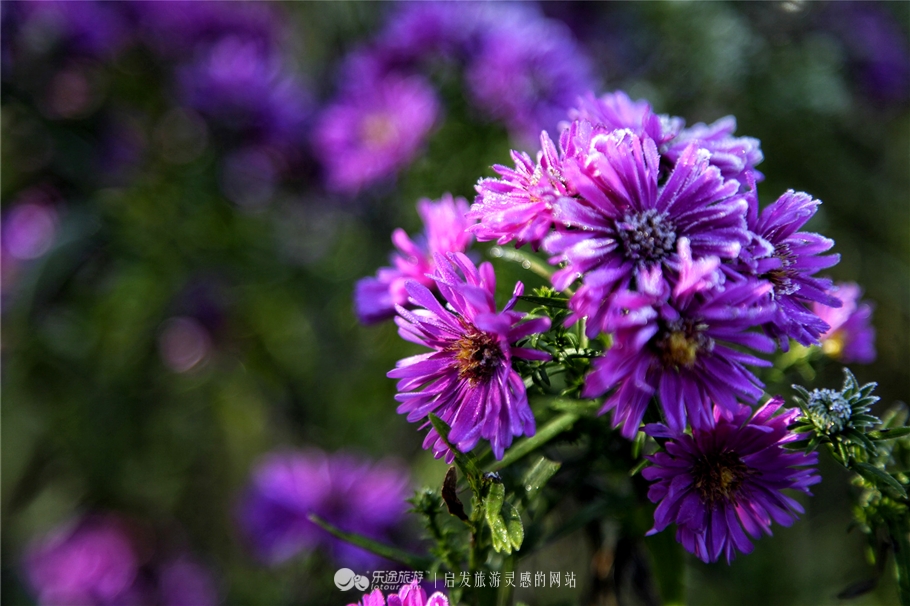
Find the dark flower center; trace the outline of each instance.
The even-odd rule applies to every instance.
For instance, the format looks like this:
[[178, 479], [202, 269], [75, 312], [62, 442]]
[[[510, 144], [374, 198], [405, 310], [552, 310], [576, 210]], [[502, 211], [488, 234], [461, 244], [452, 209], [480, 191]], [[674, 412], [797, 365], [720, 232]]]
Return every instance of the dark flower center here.
[[765, 277], [772, 283], [775, 295], [781, 296], [793, 294], [799, 290], [799, 285], [792, 279], [796, 277], [797, 273], [792, 267], [795, 262], [795, 257], [786, 243], [776, 245], [774, 254], [781, 262], [781, 267], [770, 271]]
[[670, 322], [663, 325], [657, 335], [655, 343], [659, 355], [665, 367], [678, 369], [682, 367], [689, 368], [693, 367], [700, 353], [713, 351], [714, 341], [706, 334], [707, 324], [695, 319], [686, 318]]
[[712, 504], [718, 501], [733, 501], [749, 470], [745, 464], [734, 452], [725, 451], [720, 453], [705, 455], [694, 462], [691, 471], [694, 486], [702, 498], [703, 502]]
[[505, 358], [496, 336], [475, 330], [467, 333], [455, 342], [450, 349], [454, 354], [455, 365], [458, 370], [459, 378], [468, 380], [472, 386], [489, 380], [496, 372]]
[[670, 221], [665, 213], [660, 213], [655, 209], [651, 209], [638, 213], [626, 213], [622, 221], [616, 223], [618, 237], [621, 242], [627, 258], [640, 263], [654, 263], [659, 262], [674, 252], [677, 235], [675, 231], [675, 225]]

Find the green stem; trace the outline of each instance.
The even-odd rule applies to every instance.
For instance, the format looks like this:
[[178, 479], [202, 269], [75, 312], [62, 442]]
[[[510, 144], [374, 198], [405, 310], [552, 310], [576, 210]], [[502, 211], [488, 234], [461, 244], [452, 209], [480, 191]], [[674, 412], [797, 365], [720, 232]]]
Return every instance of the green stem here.
[[489, 255], [494, 258], [501, 258], [505, 260], [519, 263], [524, 268], [550, 281], [553, 273], [552, 267], [541, 262], [538, 258], [518, 250], [510, 249], [506, 249], [498, 246], [494, 246], [489, 250]]
[[309, 514], [308, 519], [334, 536], [340, 539], [390, 560], [398, 562], [414, 570], [430, 570], [433, 565], [432, 559], [407, 552], [392, 546], [386, 545], [354, 533], [346, 532], [339, 529], [315, 514]]
[[503, 459], [495, 462], [490, 466], [493, 471], [501, 469], [515, 462], [548, 442], [573, 425], [580, 417], [574, 413], [565, 413], [554, 418], [537, 432], [534, 436], [519, 441], [505, 453]]

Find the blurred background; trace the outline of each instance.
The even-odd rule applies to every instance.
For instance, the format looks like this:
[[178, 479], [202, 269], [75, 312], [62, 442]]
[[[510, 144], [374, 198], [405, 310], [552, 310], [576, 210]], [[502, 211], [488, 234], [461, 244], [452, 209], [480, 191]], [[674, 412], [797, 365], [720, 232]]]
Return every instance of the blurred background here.
[[[352, 597], [337, 591], [331, 577], [340, 564], [329, 552], [305, 550], [278, 564], [262, 561], [236, 523], [239, 500], [260, 457], [277, 449], [315, 448], [409, 469], [411, 487], [439, 485], [446, 468], [421, 449], [422, 434], [394, 411], [394, 384], [384, 373], [417, 348], [399, 339], [392, 323], [361, 327], [352, 308], [353, 284], [388, 263], [391, 230], [421, 231], [414, 203], [448, 193], [473, 200], [475, 182], [516, 148], [534, 154], [540, 128], [552, 133], [579, 93], [620, 89], [692, 124], [736, 115], [739, 135], [760, 138], [765, 157], [759, 198], [765, 205], [790, 188], [807, 191], [825, 203], [807, 228], [832, 237], [843, 260], [829, 272], [838, 281], [857, 281], [874, 307], [878, 359], [853, 369], [860, 381], [878, 381], [883, 406], [910, 396], [910, 4], [903, 2], [688, 2], [495, 4], [151, 2], [4, 2], [2, 20], [2, 599], [7, 604], [53, 603], [43, 584], [60, 576], [49, 563], [76, 529], [113, 553], [126, 548], [144, 582], [128, 603], [341, 604]], [[799, 524], [758, 542], [754, 553], [727, 566], [686, 560], [691, 604], [831, 604], [848, 584], [873, 576], [860, 532], [848, 533], [852, 492], [846, 474], [823, 462], [824, 477]], [[595, 568], [570, 538], [526, 564], [528, 571], [577, 563], [578, 592], [550, 590], [520, 596], [530, 604], [577, 603]], [[841, 370], [833, 363], [814, 376], [781, 377], [768, 391], [801, 379], [814, 387], [839, 387]], [[500, 263], [500, 284], [541, 284], [514, 264]], [[888, 574], [878, 587], [853, 603], [897, 603]]]

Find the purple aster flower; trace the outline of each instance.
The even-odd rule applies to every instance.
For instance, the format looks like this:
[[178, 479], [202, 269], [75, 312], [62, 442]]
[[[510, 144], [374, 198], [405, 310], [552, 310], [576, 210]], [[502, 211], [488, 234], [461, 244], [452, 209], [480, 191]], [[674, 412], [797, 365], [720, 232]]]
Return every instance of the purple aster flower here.
[[592, 88], [593, 78], [589, 61], [564, 24], [544, 18], [540, 13], [525, 6], [508, 5], [500, 8], [500, 12], [485, 30], [477, 51], [467, 68], [466, 78], [473, 98], [477, 104], [495, 118], [504, 121], [512, 134], [522, 140], [534, 141], [542, 130], [554, 128], [573, 104], [579, 95]]
[[815, 213], [820, 202], [805, 193], [789, 190], [775, 202], [767, 207], [758, 215], [757, 202], [753, 197], [749, 215], [749, 228], [763, 242], [770, 255], [758, 254], [752, 262], [754, 274], [773, 283], [772, 298], [776, 306], [775, 315], [765, 327], [766, 332], [777, 340], [784, 351], [788, 349], [788, 337], [806, 346], [817, 344], [819, 336], [828, 330], [829, 325], [805, 306], [810, 303], [820, 303], [827, 306], [839, 307], [841, 302], [827, 292], [832, 286], [831, 280], [813, 277], [815, 273], [838, 263], [840, 255], [819, 255], [831, 248], [835, 242], [818, 234], [798, 231]]
[[[512, 310], [523, 289], [523, 283], [517, 283], [512, 298], [501, 312], [497, 312], [494, 299], [495, 277], [491, 263], [482, 263], [478, 269], [463, 253], [436, 255], [436, 270], [432, 277], [448, 306], [443, 306], [428, 288], [413, 280], [405, 284], [412, 303], [421, 308], [411, 312], [399, 306], [396, 321], [402, 338], [435, 350], [400, 360], [388, 376], [399, 380], [396, 398], [401, 403], [397, 412], [407, 413], [409, 422], [425, 420], [430, 413], [436, 414], [452, 428], [448, 440], [463, 452], [471, 451], [481, 438], [488, 440], [497, 459], [501, 459], [514, 436], [534, 435], [535, 425], [522, 378], [512, 367], [512, 356], [529, 360], [548, 360], [549, 354], [513, 345], [523, 337], [549, 329], [549, 318], [539, 318], [520, 323], [526, 314]], [[455, 458], [433, 428], [423, 442], [424, 448], [433, 448], [436, 459], [444, 455], [449, 463]]]
[[574, 120], [586, 120], [607, 130], [628, 129], [640, 136], [646, 136], [656, 143], [661, 155], [662, 170], [671, 171], [688, 147], [693, 144], [710, 153], [710, 164], [717, 167], [724, 179], [735, 179], [746, 189], [751, 181], [762, 181], [763, 175], [754, 168], [763, 160], [759, 140], [749, 137], [733, 137], [737, 123], [733, 116], [724, 117], [709, 125], [701, 123], [684, 129], [685, 121], [681, 118], [655, 114], [649, 103], [643, 100], [633, 101], [621, 90], [595, 98], [591, 92], [578, 99], [578, 106], [569, 111], [569, 117]]
[[566, 263], [552, 278], [557, 290], [565, 290], [580, 276], [582, 284], [571, 300], [572, 321], [588, 315], [587, 332], [592, 338], [608, 327], [605, 322], [612, 294], [640, 281], [645, 273], [678, 270], [680, 259], [676, 253], [678, 241], [686, 237], [693, 256], [700, 258], [711, 256], [727, 259], [736, 257], [749, 239], [745, 219], [747, 201], [738, 194], [739, 183], [722, 179], [719, 169], [709, 164], [710, 154], [694, 145], [688, 147], [663, 185], [658, 184], [660, 158], [655, 144], [650, 138], [641, 138], [627, 129], [593, 135], [588, 154], [566, 160], [562, 171], [566, 180], [573, 184], [579, 196], [561, 198], [556, 205], [557, 231], [545, 240], [545, 249], [554, 254], [551, 263]]
[[396, 305], [408, 306], [408, 294], [404, 284], [410, 280], [414, 280], [429, 288], [435, 288], [435, 283], [428, 275], [435, 267], [434, 255], [438, 253], [463, 252], [470, 246], [473, 237], [467, 230], [472, 222], [464, 216], [468, 210], [467, 202], [462, 198], [456, 198], [447, 193], [437, 202], [424, 198], [418, 202], [417, 209], [425, 227], [425, 232], [413, 240], [401, 229], [397, 229], [391, 237], [398, 250], [391, 258], [394, 267], [383, 267], [378, 270], [376, 277], [369, 277], [359, 280], [355, 288], [355, 311], [361, 323], [372, 324], [393, 317]]
[[648, 535], [661, 531], [672, 522], [677, 524], [677, 540], [689, 551], [705, 562], [714, 562], [724, 555], [729, 564], [737, 552], [750, 553], [753, 547], [749, 537], [759, 538], [762, 532], [771, 536], [771, 521], [789, 527], [803, 511], [802, 505], [782, 491], [789, 489], [811, 494], [808, 487], [822, 480], [813, 467], [817, 462], [817, 454], [786, 450], [783, 445], [798, 439], [799, 435], [788, 431], [788, 426], [801, 412], [796, 408], [774, 416], [784, 403], [778, 395], [752, 414], [750, 408], [743, 406], [732, 416], [722, 407], [714, 407], [715, 427], [685, 433], [660, 424], [648, 424], [644, 431], [653, 437], [668, 439], [662, 451], [646, 457], [652, 464], [641, 472], [647, 480], [656, 481], [650, 488], [648, 496], [657, 506], [654, 526]]
[[613, 411], [613, 426], [623, 424], [622, 435], [630, 439], [636, 434], [650, 399], [657, 393], [668, 425], [679, 432], [685, 428], [687, 416], [693, 428], [704, 429], [713, 425], [710, 404], [712, 400], [723, 409], [734, 411], [738, 405], [736, 395], [754, 402], [762, 395], [761, 383], [745, 365], [769, 366], [767, 362], [747, 353], [733, 349], [724, 343], [766, 352], [773, 350], [773, 343], [768, 337], [748, 330], [765, 322], [774, 311], [766, 302], [771, 284], [752, 280], [724, 281], [717, 257], [693, 261], [686, 238], [679, 241], [680, 276], [671, 293], [657, 266], [639, 276], [638, 292], [621, 292], [614, 299], [605, 317], [606, 323], [615, 330], [613, 344], [594, 364], [583, 391], [584, 397], [596, 397], [613, 390], [600, 412]]
[[351, 194], [384, 178], [392, 175], [412, 161], [435, 123], [439, 108], [434, 90], [425, 79], [415, 76], [408, 77], [390, 74], [379, 80], [366, 83], [355, 91], [346, 91], [342, 98], [324, 110], [318, 121], [313, 142], [315, 155], [324, 165], [326, 185], [330, 190]]
[[368, 567], [380, 561], [378, 557], [359, 548], [336, 539], [308, 520], [309, 514], [316, 514], [341, 529], [379, 540], [388, 540], [393, 529], [405, 513], [410, 480], [407, 472], [396, 462], [389, 460], [372, 463], [344, 453], [328, 454], [312, 449], [301, 451], [281, 451], [268, 454], [254, 467], [250, 484], [241, 498], [237, 512], [240, 527], [259, 557], [270, 564], [280, 563], [298, 554], [321, 546], [327, 548], [337, 562], [354, 567]]
[[268, 143], [290, 147], [300, 143], [304, 135], [304, 124], [309, 112], [310, 101], [308, 93], [296, 79], [286, 71], [280, 57], [258, 44], [256, 40], [237, 37], [224, 37], [197, 56], [196, 60], [178, 71], [182, 97], [187, 104], [234, 133]]
[[389, 17], [386, 25], [377, 39], [377, 44], [387, 56], [399, 64], [407, 64], [432, 56], [455, 58], [466, 55], [471, 49], [473, 40], [484, 24], [483, 14], [490, 9], [483, 4], [468, 3], [427, 1], [400, 3]]
[[138, 571], [139, 564], [124, 522], [113, 516], [91, 516], [69, 526], [60, 527], [44, 538], [34, 541], [28, 548], [25, 559], [26, 576], [38, 603], [42, 605], [61, 604], [109, 605], [132, 602], [126, 599], [130, 596]]
[[386, 598], [378, 588], [369, 594], [365, 594], [359, 603], [347, 605], [349, 606], [449, 606], [448, 598], [440, 592], [435, 592], [428, 599], [426, 593], [416, 580], [401, 587], [398, 592], [391, 594]]
[[838, 283], [828, 292], [843, 304], [837, 309], [817, 302], [812, 304], [813, 312], [831, 327], [820, 338], [822, 349], [824, 353], [845, 363], [871, 363], [876, 359], [875, 340], [875, 330], [871, 323], [873, 305], [862, 300], [862, 290], [856, 283]]

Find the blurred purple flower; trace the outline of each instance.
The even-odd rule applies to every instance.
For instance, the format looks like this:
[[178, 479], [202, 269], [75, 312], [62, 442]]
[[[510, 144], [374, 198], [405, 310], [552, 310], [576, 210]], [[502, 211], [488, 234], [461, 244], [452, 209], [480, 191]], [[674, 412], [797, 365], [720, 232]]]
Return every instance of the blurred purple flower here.
[[852, 66], [855, 76], [866, 95], [881, 102], [906, 103], [910, 98], [910, 46], [905, 28], [902, 28], [896, 14], [890, 11], [887, 3], [867, 2], [837, 2], [826, 5], [823, 18], [829, 28], [837, 34], [838, 39], [846, 48], [848, 61]]
[[446, 58], [462, 58], [471, 51], [472, 42], [484, 24], [483, 14], [487, 9], [484, 4], [440, 1], [398, 3], [395, 10], [389, 17], [383, 30], [377, 38], [377, 45], [389, 60], [401, 65], [406, 65], [430, 56], [438, 56]]
[[472, 222], [464, 217], [468, 210], [467, 202], [462, 198], [456, 198], [447, 193], [437, 202], [425, 198], [418, 202], [417, 209], [425, 227], [424, 232], [413, 240], [401, 229], [394, 230], [392, 240], [398, 250], [391, 258], [394, 267], [383, 267], [378, 270], [376, 277], [369, 277], [359, 280], [355, 288], [354, 300], [356, 313], [361, 323], [371, 324], [394, 317], [396, 305], [408, 306], [408, 295], [404, 284], [409, 280], [414, 280], [429, 288], [435, 288], [435, 282], [427, 275], [435, 269], [434, 255], [438, 253], [463, 252], [470, 246], [473, 237], [467, 230]]
[[38, 2], [20, 2], [12, 3], [19, 12], [17, 44], [27, 44], [31, 49], [41, 52], [53, 50], [66, 57], [85, 56], [100, 58], [109, 58], [124, 48], [131, 38], [132, 30], [129, 21], [118, 3], [89, 0], [81, 2], [47, 0]]
[[54, 207], [44, 202], [45, 197], [41, 191], [35, 191], [21, 195], [22, 201], [7, 212], [2, 225], [2, 241], [3, 255], [8, 254], [17, 260], [24, 261], [36, 259], [46, 254], [53, 244], [57, 231], [58, 215]]
[[351, 604], [347, 606], [449, 606], [448, 598], [440, 592], [435, 592], [428, 599], [426, 593], [416, 580], [401, 587], [398, 592], [388, 595], [388, 598], [384, 597], [381, 590], [376, 589], [369, 594], [365, 594], [361, 600], [355, 604]]
[[275, 4], [256, 2], [202, 2], [194, 0], [172, 0], [165, 2], [154, 0], [134, 0], [124, 4], [132, 13], [141, 37], [158, 54], [171, 59], [181, 59], [194, 54], [197, 50], [209, 48], [224, 38], [238, 38], [253, 44], [259, 52], [267, 55], [276, 50], [282, 33], [280, 16]]
[[622, 291], [613, 297], [605, 321], [615, 330], [613, 344], [594, 364], [583, 391], [584, 397], [597, 397], [613, 390], [600, 412], [613, 411], [613, 426], [623, 425], [622, 435], [630, 439], [636, 434], [652, 396], [657, 393], [668, 425], [675, 431], [684, 431], [687, 419], [694, 429], [705, 429], [713, 425], [711, 401], [723, 410], [737, 411], [737, 396], [754, 403], [762, 394], [762, 383], [745, 365], [770, 366], [766, 361], [727, 345], [767, 352], [773, 350], [773, 343], [768, 337], [748, 330], [767, 321], [774, 310], [767, 302], [770, 283], [751, 280], [724, 281], [717, 256], [693, 261], [686, 238], [679, 241], [680, 275], [672, 291], [660, 276], [659, 266], [638, 275], [638, 292]]
[[815, 314], [831, 327], [820, 337], [822, 352], [844, 363], [857, 363], [868, 364], [876, 359], [875, 340], [875, 329], [871, 324], [873, 305], [862, 300], [862, 290], [856, 283], [839, 283], [827, 292], [842, 302], [841, 307], [835, 308], [819, 303], [813, 303], [812, 308]]
[[326, 185], [332, 191], [353, 194], [378, 181], [394, 174], [413, 160], [435, 123], [439, 109], [437, 98], [431, 85], [421, 77], [389, 74], [377, 81], [362, 82], [358, 89], [346, 91], [319, 116], [313, 139], [313, 154], [323, 163]]
[[524, 5], [497, 5], [498, 12], [488, 15], [490, 25], [484, 30], [477, 52], [470, 60], [466, 76], [471, 95], [478, 105], [496, 119], [503, 120], [513, 135], [524, 141], [535, 141], [543, 129], [554, 129], [580, 95], [592, 88], [594, 83], [590, 62], [563, 23], [544, 18], [539, 12]]
[[32, 543], [26, 554], [25, 565], [28, 581], [39, 603], [43, 605], [111, 605], [125, 602], [136, 578], [139, 564], [125, 526], [115, 517], [87, 517], [74, 527], [59, 528], [49, 535]]
[[285, 147], [294, 147], [303, 141], [305, 124], [311, 104], [308, 92], [286, 69], [280, 57], [250, 39], [226, 36], [197, 56], [195, 61], [179, 70], [178, 77], [184, 102], [228, 130], [246, 138]]
[[[526, 314], [511, 310], [524, 289], [521, 282], [516, 284], [512, 298], [501, 312], [497, 312], [494, 299], [496, 279], [491, 263], [482, 263], [478, 269], [463, 253], [436, 255], [436, 272], [432, 275], [442, 297], [448, 304], [445, 308], [429, 289], [415, 281], [406, 282], [406, 287], [412, 303], [421, 308], [411, 312], [398, 305], [396, 321], [401, 338], [435, 350], [400, 360], [387, 376], [398, 379], [396, 400], [401, 402], [397, 412], [407, 413], [409, 422], [425, 421], [430, 413], [436, 414], [451, 427], [449, 441], [463, 452], [471, 451], [481, 438], [489, 440], [495, 457], [500, 460], [515, 435], [534, 435], [535, 425], [522, 378], [512, 367], [512, 356], [529, 360], [548, 360], [550, 355], [536, 350], [513, 346], [516, 342], [532, 334], [546, 331], [551, 324], [547, 317], [520, 323]], [[424, 449], [432, 447], [436, 458], [444, 456], [449, 464], [455, 457], [432, 427], [423, 442]]]
[[729, 564], [737, 552], [750, 553], [754, 547], [748, 537], [757, 538], [763, 533], [771, 535], [771, 520], [789, 527], [803, 511], [802, 505], [781, 491], [789, 489], [811, 494], [808, 487], [822, 480], [813, 467], [819, 455], [784, 449], [783, 445], [798, 439], [799, 435], [788, 431], [787, 427], [800, 415], [799, 409], [791, 409], [774, 416], [784, 403], [778, 395], [752, 414], [750, 407], [743, 406], [732, 416], [722, 407], [714, 407], [715, 426], [704, 429], [693, 429], [691, 435], [661, 424], [647, 424], [644, 431], [652, 437], [668, 439], [662, 451], [645, 457], [652, 463], [641, 472], [647, 480], [656, 481], [650, 488], [648, 498], [659, 505], [655, 512], [655, 524], [649, 535], [663, 530], [671, 523], [677, 523], [676, 539], [685, 549], [705, 562], [714, 562], [724, 555]]
[[341, 529], [379, 540], [388, 540], [394, 527], [400, 522], [406, 510], [410, 480], [407, 471], [396, 462], [388, 460], [373, 463], [345, 453], [328, 454], [315, 449], [279, 451], [268, 454], [253, 469], [250, 484], [242, 495], [237, 511], [238, 524], [260, 559], [270, 564], [278, 564], [302, 552], [325, 547], [337, 563], [356, 568], [365, 568], [376, 564], [381, 560], [377, 556], [335, 538], [308, 520], [308, 515], [315, 514]]

